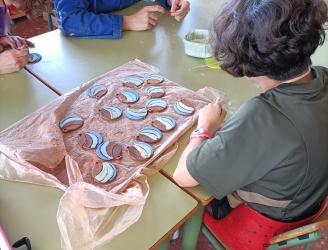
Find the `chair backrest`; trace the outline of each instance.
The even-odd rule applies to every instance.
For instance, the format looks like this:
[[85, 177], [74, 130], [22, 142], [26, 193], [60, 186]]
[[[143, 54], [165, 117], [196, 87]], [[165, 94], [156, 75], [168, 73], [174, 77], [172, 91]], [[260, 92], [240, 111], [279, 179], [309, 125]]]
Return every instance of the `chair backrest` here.
[[[326, 220], [328, 220], [328, 208], [326, 208], [326, 210], [313, 222], [320, 222]], [[328, 197], [326, 197], [326, 200], [328, 200]]]

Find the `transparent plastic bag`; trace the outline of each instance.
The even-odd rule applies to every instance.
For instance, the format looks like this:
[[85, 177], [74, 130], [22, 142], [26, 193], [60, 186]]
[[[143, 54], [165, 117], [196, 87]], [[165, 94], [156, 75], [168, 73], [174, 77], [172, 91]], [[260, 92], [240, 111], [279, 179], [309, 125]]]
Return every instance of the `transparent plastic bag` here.
[[[64, 193], [59, 203], [57, 218], [62, 240], [62, 248], [69, 250], [83, 250], [92, 249], [109, 241], [137, 221], [141, 214], [149, 192], [149, 188], [146, 176], [155, 173], [163, 167], [174, 154], [177, 148], [177, 140], [196, 122], [199, 109], [215, 98], [219, 98], [222, 94], [209, 89], [202, 90], [199, 94], [184, 88], [166, 79], [163, 84], [166, 92], [165, 98], [168, 103], [168, 108], [160, 113], [150, 113], [144, 120], [136, 122], [123, 117], [117, 121], [110, 123], [103, 120], [99, 113], [99, 109], [107, 103], [119, 105], [124, 109], [128, 106], [121, 103], [115, 96], [122, 88], [122, 81], [127, 75], [142, 75], [159, 70], [138, 60], [134, 60], [115, 69], [75, 89], [35, 112], [0, 133], [0, 178], [8, 180], [26, 182], [60, 188]], [[79, 146], [77, 138], [79, 134], [92, 130], [100, 131], [106, 140], [114, 140], [124, 145], [123, 159], [113, 161], [118, 170], [116, 179], [108, 183], [102, 184], [94, 180], [91, 173], [92, 168], [99, 159], [93, 150], [86, 150]], [[154, 152], [153, 157], [144, 162], [138, 162], [132, 159], [127, 153], [126, 147], [136, 140], [136, 133], [143, 127], [150, 124], [159, 115], [169, 115], [177, 121], [177, 127], [173, 130], [163, 134], [161, 141], [152, 145]], [[66, 115], [72, 113], [77, 114], [84, 119], [84, 124], [80, 129], [67, 133], [63, 133], [58, 125], [60, 120]], [[173, 107], [174, 103], [182, 98], [192, 100], [195, 111], [191, 116], [182, 116], [175, 113]], [[86, 90], [95, 83], [106, 85], [108, 92], [105, 96], [98, 100], [91, 98], [86, 94]], [[140, 93], [140, 99], [136, 105], [144, 106], [148, 97], [143, 94], [146, 86], [135, 90]]]

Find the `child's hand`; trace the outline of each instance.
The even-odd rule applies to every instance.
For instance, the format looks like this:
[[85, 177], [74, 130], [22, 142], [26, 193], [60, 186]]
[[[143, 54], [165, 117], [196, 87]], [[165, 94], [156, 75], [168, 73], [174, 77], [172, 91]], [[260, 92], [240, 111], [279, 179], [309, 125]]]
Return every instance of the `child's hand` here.
[[23, 49], [19, 50], [13, 49], [8, 49], [1, 53], [0, 54], [0, 74], [4, 74], [9, 73], [16, 72], [20, 70], [28, 63], [29, 53], [28, 49]]
[[8, 35], [9, 36], [4, 36], [0, 38], [0, 45], [5, 48], [6, 47], [10, 46], [13, 49], [25, 49], [29, 47], [34, 47], [34, 44], [31, 42], [23, 38], [18, 36], [14, 36]]
[[180, 22], [181, 21], [183, 20], [185, 16], [189, 13], [190, 9], [190, 3], [186, 0], [171, 0], [171, 16], [174, 16], [176, 20]]
[[213, 136], [218, 129], [219, 129], [225, 118], [227, 113], [226, 112], [222, 107], [221, 104], [215, 103], [209, 103], [209, 104], [202, 108], [199, 113], [198, 123], [197, 128], [202, 128], [206, 129], [209, 133], [210, 136]]
[[147, 6], [141, 9], [141, 10], [130, 16], [124, 16], [123, 19], [123, 30], [126, 31], [142, 31], [151, 29], [151, 28], [157, 24], [158, 19], [155, 13], [160, 13], [164, 14], [166, 10], [162, 7], [158, 5], [154, 5], [152, 6]]

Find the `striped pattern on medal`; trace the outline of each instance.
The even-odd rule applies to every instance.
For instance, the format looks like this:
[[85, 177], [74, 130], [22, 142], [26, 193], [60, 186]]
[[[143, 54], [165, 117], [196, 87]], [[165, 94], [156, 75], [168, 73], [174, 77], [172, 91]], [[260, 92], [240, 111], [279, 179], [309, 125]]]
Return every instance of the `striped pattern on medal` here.
[[138, 151], [140, 155], [144, 160], [148, 159], [153, 156], [154, 151], [153, 151], [152, 147], [148, 143], [142, 142], [135, 142], [133, 146], [134, 146], [134, 148]]
[[191, 106], [189, 106], [182, 101], [179, 101], [174, 104], [174, 109], [176, 112], [177, 113], [184, 116], [189, 116], [189, 115], [193, 114], [194, 110], [195, 109]]
[[160, 82], [159, 83], [164, 81], [164, 77], [161, 74], [157, 73], [146, 73], [145, 76], [146, 81], [148, 82], [152, 81], [156, 82]]
[[161, 111], [167, 108], [167, 101], [163, 99], [155, 98], [151, 99], [150, 98], [147, 102], [146, 106], [147, 108], [150, 112], [155, 111]]
[[121, 108], [118, 107], [114, 105], [112, 105], [108, 104], [110, 105], [105, 105], [103, 108], [103, 110], [107, 111], [110, 119], [113, 120], [118, 119], [120, 116], [121, 118], [122, 112]]
[[125, 116], [130, 119], [133, 120], [139, 120], [143, 119], [147, 116], [148, 112], [146, 108], [127, 108], [124, 112]]
[[94, 85], [87, 89], [87, 91], [86, 91], [88, 96], [91, 97], [99, 99], [100, 98], [106, 94], [108, 90], [106, 86], [102, 84], [94, 84]]
[[109, 142], [107, 141], [104, 142], [99, 145], [98, 146], [96, 150], [96, 155], [101, 159], [105, 161], [113, 160], [114, 159], [113, 156], [108, 153], [107, 148], [109, 146]]
[[59, 123], [59, 126], [62, 130], [63, 132], [67, 132], [75, 130], [79, 128], [83, 125], [84, 121], [81, 117], [75, 114], [65, 116]]
[[102, 165], [101, 171], [94, 177], [97, 181], [104, 184], [115, 179], [117, 174], [117, 170], [115, 166], [115, 165], [112, 164], [107, 162], [103, 162]]
[[154, 127], [150, 126], [149, 126], [142, 128], [139, 132], [138, 139], [143, 141], [142, 137], [143, 138], [146, 137], [147, 142], [155, 142], [159, 141], [162, 137], [162, 132], [158, 129]]
[[164, 96], [165, 95], [165, 91], [164, 88], [157, 86], [151, 86], [147, 88], [146, 88], [144, 92], [149, 96], [151, 97], [155, 97], [159, 98]]
[[135, 91], [127, 89], [128, 90], [125, 90], [121, 91], [121, 93], [125, 98], [124, 103], [134, 103], [138, 101], [140, 97], [139, 93]]
[[92, 149], [94, 149], [103, 142], [103, 138], [98, 132], [94, 131], [90, 131], [86, 133], [85, 132], [85, 136], [90, 138], [88, 139], [90, 139], [91, 144], [88, 145], [85, 144], [88, 140], [85, 141], [84, 145], [81, 146], [89, 148]]
[[134, 75], [133, 75], [126, 77], [124, 80], [124, 84], [131, 84], [135, 86], [136, 87], [138, 87], [142, 85], [144, 81], [145, 80], [141, 77]]
[[[163, 131], [169, 131], [176, 127], [176, 122], [172, 117], [168, 116], [161, 116], [156, 118], [157, 123], [158, 122], [163, 126], [158, 126], [163, 129], [161, 130]], [[154, 121], [153, 124], [155, 123], [156, 124]]]

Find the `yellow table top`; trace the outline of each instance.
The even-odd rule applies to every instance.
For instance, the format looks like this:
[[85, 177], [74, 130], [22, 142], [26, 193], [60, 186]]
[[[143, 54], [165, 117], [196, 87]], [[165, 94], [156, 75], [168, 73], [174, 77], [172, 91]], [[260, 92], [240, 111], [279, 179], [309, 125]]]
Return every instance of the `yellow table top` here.
[[24, 70], [17, 73], [4, 75], [0, 75], [0, 91], [1, 95], [0, 102], [0, 131], [1, 131], [17, 121], [41, 107], [57, 97], [57, 95], [50, 90], [42, 83], [35, 78]]
[[[12, 243], [24, 236], [29, 237], [34, 250], [60, 250], [60, 237], [56, 219], [57, 208], [62, 191], [52, 188], [23, 183], [11, 182], [0, 180], [0, 223], [7, 233]], [[156, 174], [148, 178], [150, 186], [150, 193], [143, 211], [141, 218], [124, 232], [115, 238], [112, 242], [97, 249], [102, 250], [112, 250], [124, 249], [139, 250], [149, 249], [165, 235], [172, 232], [171, 230], [185, 222], [197, 210], [197, 202], [190, 196], [160, 174]]]

